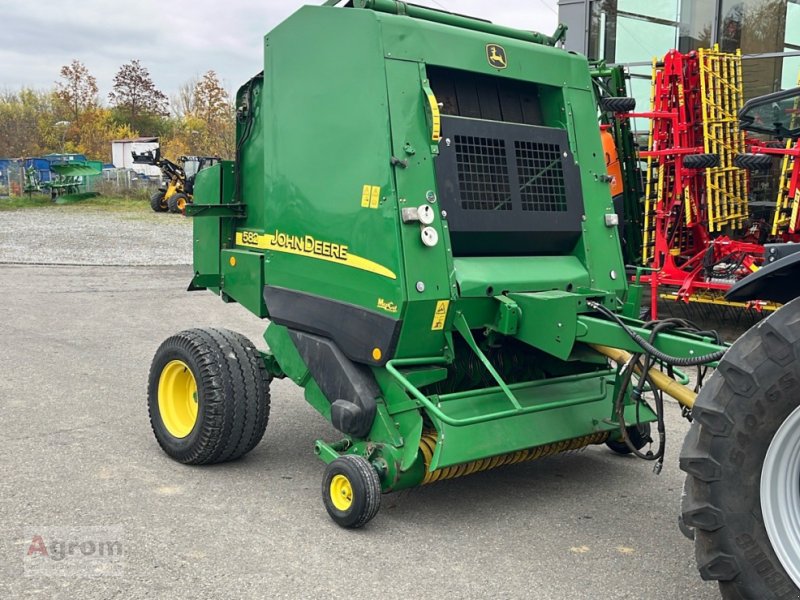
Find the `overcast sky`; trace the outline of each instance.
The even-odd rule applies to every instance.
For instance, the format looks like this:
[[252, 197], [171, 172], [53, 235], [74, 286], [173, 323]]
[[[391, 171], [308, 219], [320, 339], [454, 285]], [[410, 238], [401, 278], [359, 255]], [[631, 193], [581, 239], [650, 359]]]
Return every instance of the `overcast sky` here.
[[[36, 0], [32, 1], [0, 0], [0, 89], [16, 90], [24, 86], [47, 90], [58, 78], [60, 67], [74, 59], [82, 61], [97, 79], [104, 103], [110, 89], [113, 77], [120, 65], [133, 59], [140, 59], [150, 72], [157, 86], [171, 97], [183, 81], [212, 69], [216, 71], [227, 88], [233, 91], [263, 68], [261, 48], [263, 35], [304, 4], [321, 4], [323, 0], [193, 0]], [[557, 0], [505, 0], [498, 2], [483, 0], [416, 0], [414, 2], [487, 19], [499, 24], [552, 33], [557, 23]]]

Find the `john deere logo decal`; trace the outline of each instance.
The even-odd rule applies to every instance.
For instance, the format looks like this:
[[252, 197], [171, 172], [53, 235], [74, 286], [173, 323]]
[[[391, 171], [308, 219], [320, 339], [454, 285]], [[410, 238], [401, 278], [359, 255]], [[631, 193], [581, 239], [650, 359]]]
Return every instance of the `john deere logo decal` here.
[[503, 47], [495, 44], [489, 44], [486, 48], [487, 56], [489, 64], [498, 69], [504, 69], [508, 66], [506, 53]]

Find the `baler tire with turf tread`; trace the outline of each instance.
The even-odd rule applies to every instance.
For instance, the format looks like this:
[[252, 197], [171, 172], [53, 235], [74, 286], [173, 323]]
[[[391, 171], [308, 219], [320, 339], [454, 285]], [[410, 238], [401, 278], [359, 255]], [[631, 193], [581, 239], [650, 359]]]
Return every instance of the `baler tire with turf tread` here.
[[150, 199], [150, 203], [151, 209], [155, 212], [167, 212], [167, 207], [164, 201], [164, 196], [163, 192], [157, 192], [152, 195]]
[[700, 169], [712, 168], [719, 166], [719, 155], [715, 154], [688, 154], [683, 157], [683, 168]]
[[767, 154], [749, 153], [744, 153], [735, 155], [733, 162], [735, 167], [756, 171], [762, 171], [771, 170], [773, 163], [773, 156]]
[[600, 99], [599, 104], [600, 108], [603, 112], [618, 113], [625, 113], [633, 111], [636, 105], [636, 101], [635, 98], [629, 97], [615, 97], [607, 96]]
[[[633, 445], [637, 450], [641, 450], [643, 447], [652, 442], [651, 431], [651, 427], [650, 423], [644, 423], [639, 425], [632, 425], [626, 428], [627, 433], [630, 440]], [[631, 450], [623, 440], [610, 440], [605, 443], [607, 447], [616, 453], [623, 455], [631, 454]]]
[[684, 525], [694, 529], [696, 557], [699, 571], [705, 580], [718, 580], [723, 599], [784, 599], [800, 597], [800, 514], [800, 408], [800, 301], [798, 297], [746, 332], [728, 351], [698, 397], [692, 413], [693, 423], [681, 450], [680, 467], [688, 474], [681, 508]]
[[330, 517], [341, 527], [354, 529], [362, 527], [376, 515], [380, 507], [381, 495], [381, 486], [378, 474], [369, 461], [359, 455], [343, 455], [328, 464], [323, 478], [322, 487], [323, 502]]
[[268, 422], [270, 403], [269, 385], [270, 381], [263, 359], [251, 342], [237, 333], [222, 329], [191, 329], [179, 333], [162, 342], [153, 359], [148, 380], [148, 406], [151, 425], [157, 441], [166, 454], [180, 463], [196, 465], [220, 463], [237, 459], [253, 449], [262, 438]]
[[170, 213], [183, 213], [188, 202], [188, 196], [182, 193], [178, 193], [172, 195], [167, 202], [168, 208]]

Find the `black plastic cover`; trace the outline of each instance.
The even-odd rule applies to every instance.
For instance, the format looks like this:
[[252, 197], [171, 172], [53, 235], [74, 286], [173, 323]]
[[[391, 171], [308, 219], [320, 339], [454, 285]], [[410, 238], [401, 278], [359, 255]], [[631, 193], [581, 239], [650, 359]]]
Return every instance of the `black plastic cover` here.
[[371, 428], [377, 409], [376, 398], [381, 394], [372, 373], [367, 367], [353, 363], [341, 351], [333, 341], [314, 335], [293, 330], [289, 330], [290, 337], [318, 386], [332, 405], [331, 414], [333, 426], [344, 433], [358, 437], [365, 437]]

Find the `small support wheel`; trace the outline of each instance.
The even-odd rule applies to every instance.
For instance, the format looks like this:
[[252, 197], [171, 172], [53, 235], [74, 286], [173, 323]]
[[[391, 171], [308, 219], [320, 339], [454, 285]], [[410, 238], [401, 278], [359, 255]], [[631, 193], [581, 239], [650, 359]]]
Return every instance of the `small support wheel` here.
[[322, 484], [322, 492], [323, 502], [330, 517], [341, 527], [354, 529], [362, 527], [376, 515], [380, 507], [381, 493], [380, 479], [374, 467], [363, 457], [356, 455], [344, 455], [331, 462], [326, 468]]
[[[633, 425], [626, 428], [629, 440], [637, 450], [641, 450], [646, 445], [652, 442], [651, 431], [651, 427], [650, 423], [644, 423], [639, 425]], [[606, 442], [607, 447], [616, 453], [623, 455], [630, 454], [631, 451], [627, 444], [621, 439], [617, 440], [611, 440]]]

